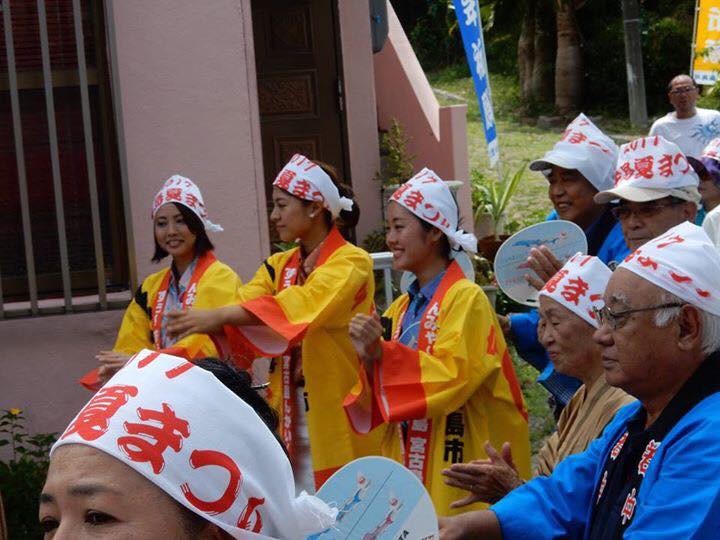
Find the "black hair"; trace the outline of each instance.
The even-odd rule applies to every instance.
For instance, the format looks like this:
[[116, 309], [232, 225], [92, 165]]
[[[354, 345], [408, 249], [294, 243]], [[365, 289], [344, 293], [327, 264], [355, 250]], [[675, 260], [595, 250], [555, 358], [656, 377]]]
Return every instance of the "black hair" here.
[[[201, 256], [210, 251], [214, 250], [214, 246], [208, 236], [203, 223], [197, 215], [189, 208], [181, 204], [172, 203], [179, 211], [183, 217], [183, 219], [188, 228], [196, 237], [195, 246], [194, 246], [196, 255]], [[168, 256], [168, 253], [160, 247], [153, 232], [155, 248], [154, 254], [151, 261], [156, 263]]]
[[287, 455], [287, 451], [282, 441], [277, 434], [279, 422], [277, 414], [252, 386], [252, 379], [248, 372], [237, 368], [216, 358], [207, 358], [192, 360], [195, 365], [212, 373], [218, 380], [252, 408], [273, 434]]
[[[339, 173], [336, 168], [331, 165], [321, 161], [313, 159], [312, 161], [322, 169], [330, 178], [338, 190], [340, 196], [353, 200], [353, 205], [351, 210], [341, 210], [339, 216], [334, 220], [329, 210], [323, 209], [326, 224], [329, 229], [335, 223], [340, 229], [350, 229], [355, 227], [359, 221], [360, 215], [360, 209], [354, 197], [354, 192], [350, 186], [341, 182]], [[313, 202], [301, 199], [301, 202], [306, 206]]]
[[682, 73], [677, 75], [673, 77], [667, 85], [667, 92], [669, 93], [672, 89], [672, 82], [678, 78], [681, 77], [686, 77], [690, 79], [696, 89], [700, 89], [698, 84], [695, 80], [694, 78], [687, 74]]
[[[441, 255], [447, 259], [451, 259], [452, 248], [449, 240], [446, 234], [443, 233], [441, 239], [440, 247], [440, 251]], [[418, 217], [413, 214], [413, 215], [420, 223], [424, 231], [428, 232], [436, 227], [424, 220]]]

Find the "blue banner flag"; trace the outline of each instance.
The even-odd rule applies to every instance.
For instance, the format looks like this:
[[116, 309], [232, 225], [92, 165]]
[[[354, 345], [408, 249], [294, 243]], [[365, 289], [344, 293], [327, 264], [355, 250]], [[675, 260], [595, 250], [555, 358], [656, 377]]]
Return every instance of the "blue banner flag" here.
[[477, 96], [486, 139], [489, 159], [491, 167], [495, 167], [499, 160], [499, 149], [488, 75], [487, 65], [480, 13], [478, 0], [453, 0], [454, 5], [469, 67], [472, 75]]

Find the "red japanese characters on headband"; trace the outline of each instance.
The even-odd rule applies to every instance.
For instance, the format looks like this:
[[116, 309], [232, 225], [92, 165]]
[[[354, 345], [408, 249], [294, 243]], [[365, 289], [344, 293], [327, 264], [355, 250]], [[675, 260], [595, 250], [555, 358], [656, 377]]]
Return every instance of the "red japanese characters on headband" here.
[[52, 449], [51, 455], [60, 447], [71, 443], [91, 446], [123, 462], [148, 479], [181, 504], [237, 538], [259, 539], [290, 538], [304, 539], [307, 535], [324, 530], [333, 524], [337, 512], [321, 501], [304, 493], [297, 497], [290, 464], [281, 446], [253, 409], [226, 387], [211, 373], [181, 358], [145, 350], [134, 356], [88, 403], [73, 420]]
[[604, 306], [603, 295], [608, 282], [613, 272], [597, 257], [577, 253], [547, 282], [539, 294], [553, 299], [592, 325], [597, 328], [599, 324], [594, 315], [594, 308], [600, 308]]
[[624, 268], [704, 311], [720, 316], [720, 291], [718, 287], [718, 276], [720, 276], [720, 254], [702, 228], [688, 222], [684, 222], [645, 244], [629, 255], [617, 268]]
[[193, 211], [200, 219], [207, 231], [216, 232], [220, 232], [224, 230], [221, 226], [211, 222], [207, 216], [207, 212], [202, 195], [197, 185], [191, 179], [178, 175], [172, 175], [164, 184], [153, 200], [152, 211], [152, 216], [153, 220], [160, 207], [168, 203], [174, 203], [183, 205]]
[[295, 154], [278, 174], [274, 181], [273, 185], [301, 199], [320, 203], [329, 210], [333, 218], [337, 218], [342, 210], [350, 211], [353, 206], [353, 200], [340, 196], [338, 189], [328, 174], [318, 165], [301, 154]]
[[616, 186], [623, 184], [646, 188], [677, 188], [698, 185], [698, 178], [685, 156], [678, 146], [659, 136], [654, 136], [634, 140], [622, 146], [614, 178]]
[[645, 202], [671, 196], [693, 202], [700, 202], [700, 195], [698, 191], [699, 178], [685, 155], [678, 146], [660, 136], [652, 136], [634, 140], [621, 147], [614, 178], [614, 187], [596, 194], [594, 199], [597, 204], [604, 204], [616, 199], [623, 199], [638, 202]]
[[618, 146], [606, 135], [584, 114], [580, 113], [567, 127], [560, 140], [541, 159], [533, 161], [530, 165], [530, 169], [544, 172], [547, 176], [553, 166], [558, 166], [566, 169], [577, 170], [599, 191], [612, 188], [612, 177], [618, 152]]
[[391, 200], [399, 204], [421, 219], [441, 230], [449, 239], [452, 247], [456, 249], [460, 248], [473, 253], [477, 251], [477, 240], [475, 236], [458, 228], [458, 210], [457, 205], [446, 183], [430, 169], [424, 168], [412, 178], [398, 188], [391, 196]]

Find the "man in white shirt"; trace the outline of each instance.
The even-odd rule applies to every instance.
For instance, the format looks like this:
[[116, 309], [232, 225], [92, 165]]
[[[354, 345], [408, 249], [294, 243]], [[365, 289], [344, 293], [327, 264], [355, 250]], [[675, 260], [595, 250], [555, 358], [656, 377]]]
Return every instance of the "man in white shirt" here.
[[649, 132], [649, 136], [660, 135], [669, 141], [677, 144], [686, 156], [699, 156], [707, 144], [716, 137], [720, 136], [720, 112], [708, 109], [697, 108], [696, 103], [699, 96], [699, 88], [695, 81], [688, 75], [682, 74], [673, 78], [668, 86], [668, 97], [675, 110], [654, 122]]

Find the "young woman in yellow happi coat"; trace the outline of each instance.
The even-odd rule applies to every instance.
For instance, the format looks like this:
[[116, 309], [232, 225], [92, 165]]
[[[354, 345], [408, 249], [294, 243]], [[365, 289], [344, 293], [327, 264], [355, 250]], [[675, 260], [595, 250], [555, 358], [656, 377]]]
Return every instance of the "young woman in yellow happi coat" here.
[[169, 255], [173, 258], [170, 266], [147, 277], [139, 288], [125, 313], [113, 350], [100, 352], [96, 357], [101, 366], [83, 377], [80, 382], [89, 389], [96, 390], [124, 365], [131, 356], [143, 349], [169, 350], [188, 359], [199, 357], [218, 357], [219, 353], [210, 336], [198, 334], [178, 340], [167, 333], [167, 313], [192, 307], [213, 308], [236, 303], [241, 280], [232, 269], [216, 259], [207, 231], [223, 231], [222, 227], [209, 221], [200, 190], [190, 179], [175, 174], [167, 180], [153, 201], [152, 216], [154, 227], [155, 251], [152, 262], [159, 262]]
[[479, 286], [465, 278], [458, 264], [451, 258], [452, 248], [476, 251], [476, 238], [457, 229], [458, 215], [457, 206], [447, 185], [430, 169], [424, 169], [394, 193], [388, 206], [387, 243], [393, 254], [393, 268], [411, 272], [416, 276], [407, 293], [395, 300], [384, 316], [391, 320], [390, 332], [384, 332], [379, 316], [358, 314], [349, 325], [350, 337], [364, 365], [358, 382], [346, 399], [345, 408], [354, 428], [362, 433], [384, 422], [383, 455], [400, 461], [420, 478], [428, 490], [439, 514], [446, 515], [459, 512], [450, 508], [452, 502], [464, 497], [465, 493], [444, 483], [441, 471], [454, 463], [485, 458], [484, 443], [489, 440], [496, 446], [511, 440], [517, 466], [523, 478], [530, 476], [530, 455], [527, 413], [502, 332], [487, 297]]
[[355, 458], [379, 453], [379, 434], [360, 435], [353, 432], [343, 410], [343, 400], [357, 379], [359, 362], [348, 336], [348, 322], [356, 313], [370, 313], [373, 308], [374, 284], [372, 261], [366, 252], [344, 240], [334, 223], [337, 218], [348, 228], [357, 224], [359, 210], [353, 203], [351, 189], [338, 184], [336, 173], [327, 165], [319, 165], [300, 155], [295, 155], [274, 181], [272, 220], [282, 241], [298, 240], [299, 246], [271, 256], [264, 261], [252, 280], [241, 288], [241, 304], [214, 311], [192, 310], [185, 314], [177, 314], [170, 328], [184, 335], [194, 332], [217, 332], [222, 328], [232, 350], [247, 357], [273, 356], [268, 399], [280, 415], [280, 434], [289, 451], [298, 484], [305, 488], [319, 487], [338, 468]]

